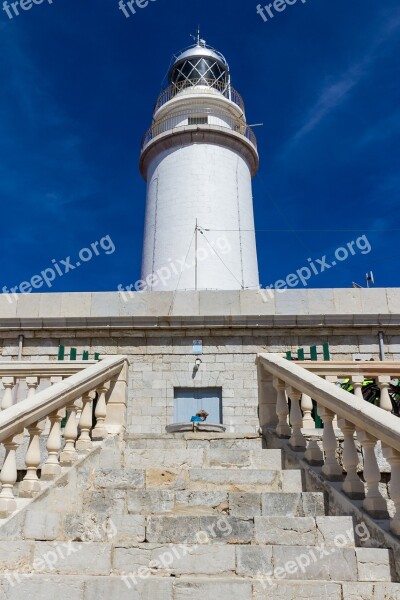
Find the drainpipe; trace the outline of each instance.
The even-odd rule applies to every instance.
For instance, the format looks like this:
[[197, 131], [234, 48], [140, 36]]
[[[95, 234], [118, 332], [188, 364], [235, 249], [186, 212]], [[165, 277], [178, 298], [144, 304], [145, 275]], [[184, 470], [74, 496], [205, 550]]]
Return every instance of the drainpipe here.
[[381, 330], [378, 334], [379, 338], [379, 349], [380, 361], [385, 361], [385, 353], [384, 338], [384, 334]]
[[22, 359], [23, 345], [24, 337], [23, 335], [19, 335], [18, 342], [18, 361], [21, 361]]
[[[18, 353], [17, 360], [20, 361], [22, 360], [23, 346], [24, 337], [21, 333], [18, 338]], [[18, 378], [17, 380], [13, 390], [13, 404], [14, 404], [18, 403], [18, 399], [20, 382]]]

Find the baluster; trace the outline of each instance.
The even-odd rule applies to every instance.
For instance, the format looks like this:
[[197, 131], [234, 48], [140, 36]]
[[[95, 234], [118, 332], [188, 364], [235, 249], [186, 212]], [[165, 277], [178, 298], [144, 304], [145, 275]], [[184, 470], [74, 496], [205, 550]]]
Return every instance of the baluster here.
[[361, 431], [357, 431], [358, 438], [363, 447], [364, 461], [364, 476], [367, 486], [366, 495], [363, 504], [364, 509], [375, 518], [380, 519], [388, 518], [387, 506], [386, 501], [383, 497], [379, 489], [379, 485], [381, 477], [380, 472], [375, 453], [375, 447], [378, 440], [366, 432]]
[[40, 438], [43, 427], [43, 422], [36, 422], [27, 428], [30, 438], [25, 461], [27, 469], [27, 473], [19, 488], [19, 497], [32, 498], [41, 490], [41, 487], [37, 472], [40, 465], [41, 458], [40, 449]]
[[318, 443], [317, 439], [311, 439], [307, 445], [307, 449], [304, 455], [304, 459], [311, 465], [321, 466], [324, 462], [324, 458], [323, 453]]
[[6, 376], [2, 378], [2, 383], [4, 387], [5, 391], [2, 399], [1, 408], [3, 410], [7, 409], [13, 405], [13, 396], [12, 391], [14, 387], [15, 383], [15, 377]]
[[[337, 385], [338, 381], [338, 376], [332, 375], [327, 375], [329, 376], [325, 376], [325, 380], [333, 384], [333, 385]], [[339, 427], [338, 426], [337, 416], [335, 413], [334, 418], [332, 424], [334, 429]]]
[[6, 518], [16, 510], [17, 506], [13, 490], [13, 488], [17, 480], [16, 451], [22, 440], [22, 435], [17, 435], [7, 439], [3, 443], [6, 451], [4, 463], [0, 475], [0, 479], [2, 486], [0, 497], [0, 518]]
[[306, 429], [315, 428], [315, 423], [312, 417], [313, 404], [311, 397], [303, 393], [301, 399], [301, 408], [303, 415], [302, 426]]
[[343, 456], [343, 465], [347, 474], [342, 486], [343, 492], [349, 497], [353, 499], [363, 499], [365, 496], [365, 487], [357, 473], [357, 468], [359, 460], [354, 437], [355, 427], [352, 423], [344, 419], [339, 419], [339, 425], [344, 435]]
[[336, 457], [337, 442], [333, 426], [333, 422], [335, 415], [332, 411], [322, 406], [319, 411], [324, 422], [323, 439], [323, 446], [325, 458], [323, 467], [322, 468], [322, 472], [327, 479], [331, 481], [341, 481], [343, 473], [341, 467], [338, 463]]
[[74, 403], [68, 405], [67, 410], [68, 417], [64, 431], [65, 446], [60, 456], [60, 462], [61, 466], [70, 466], [74, 464], [78, 458], [78, 454], [75, 448], [75, 445], [78, 435], [77, 405]]
[[105, 421], [107, 414], [107, 410], [106, 395], [110, 387], [110, 382], [101, 384], [97, 390], [98, 398], [95, 410], [96, 425], [92, 432], [92, 439], [104, 439], [107, 435], [107, 431], [105, 425]]
[[291, 434], [291, 428], [289, 427], [288, 420], [289, 411], [286, 393], [286, 388], [285, 383], [277, 378], [273, 378], [273, 385], [277, 393], [276, 412], [278, 416], [278, 423], [276, 427], [276, 434], [281, 438], [290, 438]]
[[27, 398], [29, 398], [34, 395], [39, 384], [39, 378], [37, 377], [26, 377], [26, 384], [28, 388], [28, 391]]
[[290, 420], [292, 427], [292, 435], [289, 441], [289, 445], [296, 451], [302, 451], [306, 449], [306, 440], [303, 435], [301, 430], [302, 428], [302, 416], [300, 406], [301, 392], [292, 387], [290, 387], [288, 391], [288, 396], [290, 397], [291, 403]]
[[362, 391], [363, 384], [364, 380], [364, 376], [358, 375], [354, 376], [353, 375], [350, 379], [352, 385], [354, 389], [354, 395], [359, 398], [363, 400], [364, 399]]
[[59, 463], [59, 453], [61, 449], [61, 430], [60, 423], [65, 413], [65, 409], [62, 409], [55, 411], [49, 415], [50, 425], [50, 431], [47, 443], [48, 457], [42, 469], [41, 478], [44, 480], [52, 480], [61, 474], [61, 467]]
[[394, 504], [396, 512], [391, 521], [391, 530], [395, 535], [400, 536], [400, 452], [388, 447], [383, 446], [383, 453], [391, 468], [390, 493], [390, 497]]
[[92, 398], [91, 393], [85, 393], [82, 397], [82, 402], [83, 406], [81, 415], [79, 423], [80, 434], [78, 439], [76, 443], [76, 448], [78, 452], [88, 452], [92, 447], [92, 441], [90, 437], [90, 432], [92, 428]]
[[384, 410], [390, 413], [392, 412], [393, 408], [389, 393], [389, 388], [391, 379], [390, 376], [378, 376], [377, 381], [378, 379], [378, 385], [380, 389], [380, 397], [379, 406]]

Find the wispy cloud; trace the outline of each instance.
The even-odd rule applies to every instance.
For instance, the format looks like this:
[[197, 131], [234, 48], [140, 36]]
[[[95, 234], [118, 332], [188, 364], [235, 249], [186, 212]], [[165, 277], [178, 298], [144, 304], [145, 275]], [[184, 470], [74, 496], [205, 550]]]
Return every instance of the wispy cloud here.
[[397, 10], [386, 18], [379, 32], [374, 39], [370, 41], [368, 51], [354, 63], [348, 67], [348, 69], [335, 78], [325, 79], [320, 90], [317, 95], [317, 99], [310, 109], [308, 109], [299, 128], [285, 145], [284, 154], [288, 154], [301, 139], [316, 129], [321, 122], [333, 111], [340, 106], [350, 97], [351, 93], [364, 78], [368, 76], [374, 63], [381, 55], [385, 45], [400, 29], [400, 10]]

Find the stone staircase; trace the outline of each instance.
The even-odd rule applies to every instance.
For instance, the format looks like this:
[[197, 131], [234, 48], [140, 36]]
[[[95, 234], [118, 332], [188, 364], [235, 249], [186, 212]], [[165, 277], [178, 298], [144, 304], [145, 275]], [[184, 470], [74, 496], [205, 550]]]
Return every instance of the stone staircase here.
[[59, 478], [21, 510], [0, 525], [0, 600], [15, 600], [31, 596], [46, 600], [95, 600], [113, 598], [120, 600], [203, 600], [208, 597], [231, 600], [265, 600], [271, 598], [294, 600], [309, 598], [332, 600], [387, 600], [400, 598], [400, 585], [395, 582], [395, 558], [389, 550], [375, 547], [365, 526], [354, 524], [351, 517], [329, 516], [323, 493], [304, 490], [301, 470], [284, 469], [282, 450], [262, 448], [262, 439], [255, 435], [189, 433], [170, 435], [128, 435], [122, 440], [117, 436], [100, 443], [71, 468], [65, 469]]

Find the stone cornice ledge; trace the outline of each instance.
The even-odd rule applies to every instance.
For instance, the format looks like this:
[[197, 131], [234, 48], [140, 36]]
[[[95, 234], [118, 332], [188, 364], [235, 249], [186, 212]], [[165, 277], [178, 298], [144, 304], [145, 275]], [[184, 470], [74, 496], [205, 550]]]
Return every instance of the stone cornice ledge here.
[[22, 330], [55, 329], [160, 329], [166, 330], [180, 328], [239, 328], [248, 327], [253, 329], [262, 328], [285, 328], [292, 329], [311, 328], [376, 327], [400, 327], [400, 313], [396, 315], [265, 315], [240, 315], [164, 317], [125, 316], [97, 317], [85, 317], [19, 318], [15, 319], [0, 318], [0, 331]]

